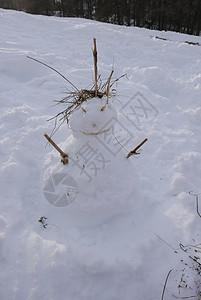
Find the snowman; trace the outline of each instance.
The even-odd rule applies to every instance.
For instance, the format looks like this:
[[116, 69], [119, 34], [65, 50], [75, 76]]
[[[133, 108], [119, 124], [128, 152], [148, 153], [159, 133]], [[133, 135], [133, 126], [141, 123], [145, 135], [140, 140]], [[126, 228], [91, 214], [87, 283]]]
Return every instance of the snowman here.
[[70, 204], [74, 209], [78, 209], [90, 213], [95, 213], [99, 214], [102, 212], [123, 213], [135, 208], [139, 194], [139, 182], [133, 159], [127, 159], [124, 146], [125, 139], [127, 139], [128, 132], [124, 125], [120, 121], [115, 106], [112, 102], [112, 98], [109, 94], [109, 90], [111, 86], [110, 81], [113, 73], [113, 69], [107, 81], [102, 87], [102, 90], [98, 90], [97, 77], [97, 60], [96, 39], [94, 39], [94, 48], [93, 52], [94, 60], [95, 86], [95, 90], [84, 90], [80, 91], [73, 85], [72, 85], [75, 90], [73, 104], [69, 106], [73, 108], [68, 115], [67, 120], [70, 126], [71, 134], [69, 137], [61, 146], [68, 159], [66, 164], [61, 164], [58, 159], [58, 154], [53, 151], [48, 156], [44, 164], [44, 195], [47, 201], [51, 204], [58, 207], [65, 207]]
[[118, 133], [115, 129], [116, 124], [122, 129], [123, 124], [120, 123], [118, 114], [113, 103], [107, 103], [107, 96], [100, 97], [94, 97], [84, 102], [78, 109], [74, 111], [69, 120], [71, 134], [65, 142], [60, 145], [68, 157], [68, 164], [61, 164], [55, 151], [52, 151], [45, 161], [44, 184], [44, 194], [49, 203], [55, 206], [62, 207], [70, 205], [77, 209], [91, 213], [100, 213], [105, 211], [115, 213], [121, 213], [129, 211], [135, 207], [139, 193], [139, 182], [136, 170], [135, 171], [134, 160], [126, 158], [126, 154], [117, 137]]

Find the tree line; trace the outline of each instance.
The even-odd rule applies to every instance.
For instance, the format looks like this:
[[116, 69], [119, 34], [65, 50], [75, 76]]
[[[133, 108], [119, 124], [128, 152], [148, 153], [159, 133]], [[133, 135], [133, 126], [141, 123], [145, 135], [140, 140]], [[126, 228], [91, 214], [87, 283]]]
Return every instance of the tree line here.
[[196, 35], [200, 35], [201, 31], [201, 0], [36, 0], [32, 1], [28, 0], [0, 0], [0, 7], [5, 8], [25, 11], [26, 12], [35, 14], [56, 15], [62, 17], [78, 17], [96, 20], [120, 25], [144, 27], [144, 28], [160, 30], [167, 30]]

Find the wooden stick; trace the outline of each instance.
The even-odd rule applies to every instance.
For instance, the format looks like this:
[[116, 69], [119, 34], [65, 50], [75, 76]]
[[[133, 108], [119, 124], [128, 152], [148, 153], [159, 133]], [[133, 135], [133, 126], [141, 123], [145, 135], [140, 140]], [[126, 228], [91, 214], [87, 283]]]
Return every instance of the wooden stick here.
[[144, 144], [144, 143], [148, 141], [147, 137], [146, 139], [145, 139], [135, 148], [131, 151], [129, 153], [126, 158], [128, 158], [133, 155], [138, 155], [141, 153], [136, 151]]
[[164, 298], [165, 291], [167, 283], [169, 276], [173, 269], [169, 270], [169, 271], [166, 277], [165, 283], [163, 289], [161, 300], [165, 299]]
[[94, 67], [95, 83], [95, 97], [97, 97], [98, 91], [97, 75], [97, 53], [96, 42], [96, 38], [93, 38], [94, 46], [93, 52], [94, 62]]
[[52, 145], [60, 154], [62, 158], [61, 161], [62, 162], [64, 163], [62, 164], [67, 164], [68, 162], [68, 155], [61, 150], [58, 146], [59, 145], [56, 145], [52, 139], [45, 133], [44, 134], [44, 135], [46, 138]]
[[110, 84], [111, 78], [114, 72], [113, 68], [111, 72], [111, 73], [108, 79], [107, 92], [107, 105], [109, 102], [109, 96]]

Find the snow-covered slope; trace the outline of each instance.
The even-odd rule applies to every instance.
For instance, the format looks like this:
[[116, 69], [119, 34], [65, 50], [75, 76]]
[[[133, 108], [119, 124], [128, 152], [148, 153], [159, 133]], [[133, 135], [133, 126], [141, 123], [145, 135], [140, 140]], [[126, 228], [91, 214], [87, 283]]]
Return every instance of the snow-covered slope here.
[[[143, 29], [122, 27], [86, 20], [28, 15], [24, 13], [0, 9], [0, 16], [0, 185], [0, 299], [33, 300], [41, 298], [45, 300], [152, 300], [160, 299], [164, 283], [169, 270], [173, 269], [168, 279], [165, 294], [167, 300], [176, 297], [197, 296], [200, 290], [199, 265], [189, 257], [199, 257], [201, 240], [200, 233], [201, 220], [196, 211], [195, 196], [190, 195], [189, 190], [196, 194], [201, 193], [201, 47], [185, 43], [185, 41], [201, 43], [201, 38], [167, 32], [156, 32]], [[116, 77], [126, 73], [128, 79], [122, 78], [115, 86], [117, 94], [112, 101], [118, 113], [117, 136], [126, 133], [127, 140], [121, 140], [120, 152], [108, 152], [108, 166], [93, 176], [85, 194], [78, 190], [78, 195], [70, 205], [61, 208], [50, 204], [43, 193], [44, 173], [46, 169], [59, 163], [59, 155], [45, 142], [44, 132], [51, 133], [55, 123], [45, 121], [62, 110], [57, 106], [53, 106], [52, 100], [62, 98], [66, 89], [70, 87], [66, 81], [51, 70], [27, 58], [29, 56], [36, 58], [60, 71], [80, 89], [85, 88], [93, 82], [93, 60], [91, 50], [93, 36], [97, 38], [99, 72], [104, 79], [109, 76], [113, 63]], [[65, 150], [74, 151], [69, 146], [72, 141], [70, 129], [64, 124], [53, 137]], [[146, 137], [148, 141], [142, 148], [141, 154], [123, 161], [128, 152], [123, 147], [130, 151]], [[104, 172], [113, 179], [113, 185], [103, 184]], [[45, 229], [38, 220], [43, 216], [47, 217]], [[107, 202], [113, 195], [117, 198], [111, 207]], [[107, 144], [101, 143], [100, 150], [106, 154]], [[133, 200], [132, 207], [125, 207], [129, 197]], [[178, 246], [181, 242], [184, 246], [183, 250]]]

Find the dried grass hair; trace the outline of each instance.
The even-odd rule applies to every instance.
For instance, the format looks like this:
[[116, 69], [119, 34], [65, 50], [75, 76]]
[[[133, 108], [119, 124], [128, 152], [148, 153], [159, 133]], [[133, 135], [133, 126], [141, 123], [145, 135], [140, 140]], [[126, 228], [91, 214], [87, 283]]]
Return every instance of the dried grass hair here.
[[[56, 103], [56, 105], [65, 104], [66, 108], [48, 120], [55, 120], [55, 124], [51, 136], [51, 138], [64, 122], [69, 123], [69, 118], [73, 113], [76, 110], [80, 109], [82, 104], [86, 102], [95, 97], [102, 98], [105, 96], [107, 98], [105, 107], [104, 105], [101, 110], [103, 111], [109, 102], [109, 98], [115, 96], [115, 90], [111, 89], [115, 83], [123, 77], [127, 75], [125, 74], [111, 81], [114, 72], [113, 68], [109, 76], [103, 83], [101, 76], [97, 76], [97, 56], [96, 43], [96, 39], [94, 39], [94, 49], [92, 49], [93, 53], [94, 61], [94, 66], [95, 82], [90, 89], [83, 89], [79, 90], [76, 86], [61, 73], [52, 67], [32, 57], [28, 56], [28, 58], [33, 60], [49, 68], [61, 76], [65, 80], [71, 85], [72, 91], [66, 92], [67, 96], [66, 96], [60, 100], [54, 100]], [[58, 121], [61, 122], [59, 125], [57, 125]], [[87, 111], [82, 108], [85, 112]]]

